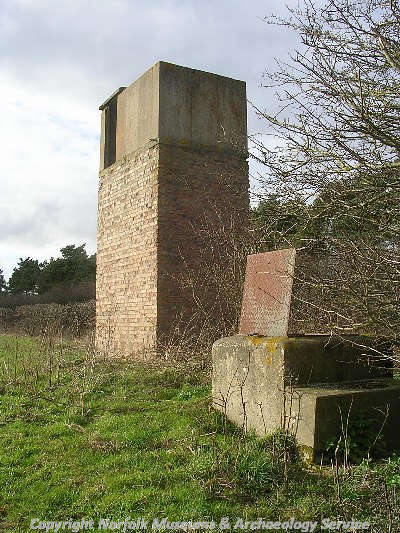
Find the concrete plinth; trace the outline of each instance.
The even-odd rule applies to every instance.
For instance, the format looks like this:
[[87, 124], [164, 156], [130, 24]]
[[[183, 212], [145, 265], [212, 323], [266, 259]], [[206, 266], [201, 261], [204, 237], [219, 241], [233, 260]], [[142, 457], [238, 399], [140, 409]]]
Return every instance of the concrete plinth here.
[[213, 345], [213, 405], [232, 421], [246, 430], [254, 430], [260, 437], [269, 434], [280, 428], [286, 428], [294, 434], [310, 460], [315, 460], [325, 451], [328, 441], [339, 437], [345, 429], [347, 417], [350, 421], [361, 414], [376, 422], [377, 433], [384, 422], [383, 435], [389, 449], [400, 446], [399, 418], [400, 414], [400, 385], [392, 379], [392, 371], [388, 360], [378, 360], [368, 354], [371, 340], [366, 337], [350, 336], [343, 342], [334, 341], [327, 335], [310, 335], [294, 337], [272, 337], [237, 335], [219, 340]]

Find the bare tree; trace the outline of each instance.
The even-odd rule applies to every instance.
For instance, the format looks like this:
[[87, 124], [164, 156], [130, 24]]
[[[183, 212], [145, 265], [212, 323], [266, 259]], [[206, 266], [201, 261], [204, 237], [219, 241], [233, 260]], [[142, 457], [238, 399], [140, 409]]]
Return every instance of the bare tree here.
[[[290, 10], [290, 16], [286, 21], [273, 17], [267, 21], [288, 27], [300, 34], [303, 47], [291, 55], [289, 62], [280, 62], [278, 71], [265, 75], [269, 85], [278, 87], [281, 109], [274, 117], [258, 109], [258, 111], [285, 142], [281, 149], [269, 151], [263, 145], [258, 145], [262, 161], [281, 177], [290, 174], [308, 188], [312, 184], [318, 189], [332, 178], [360, 169], [373, 170], [400, 166], [398, 155], [400, 144], [399, 88], [400, 84], [400, 11], [396, 0], [329, 0], [324, 8], [317, 8], [312, 0], [304, 0], [304, 9]], [[321, 183], [321, 173], [325, 179]]]
[[[257, 136], [252, 139], [254, 156], [267, 167], [263, 182], [267, 207], [272, 194], [280, 209], [257, 211], [256, 222], [263, 231], [267, 248], [294, 246], [307, 248], [319, 257], [330, 257], [330, 268], [324, 270], [314, 282], [323, 291], [338, 295], [342, 316], [345, 306], [347, 321], [338, 321], [340, 331], [360, 331], [388, 336], [397, 341], [400, 333], [400, 11], [397, 0], [328, 0], [322, 8], [312, 0], [304, 0], [302, 8], [289, 10], [288, 18], [269, 17], [266, 22], [296, 31], [300, 36], [302, 45], [286, 62], [278, 62], [277, 72], [266, 74], [266, 86], [275, 87], [280, 109], [273, 115], [256, 107], [256, 112], [267, 121], [270, 134], [277, 139], [276, 148], [267, 148]], [[277, 224], [278, 217], [285, 217], [285, 224]], [[329, 310], [331, 316], [339, 311], [334, 308]]]

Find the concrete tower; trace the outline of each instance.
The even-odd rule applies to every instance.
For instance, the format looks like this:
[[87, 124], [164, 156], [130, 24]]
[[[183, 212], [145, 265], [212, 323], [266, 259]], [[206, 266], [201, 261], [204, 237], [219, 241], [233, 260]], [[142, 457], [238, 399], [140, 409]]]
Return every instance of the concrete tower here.
[[[204, 245], [196, 236], [195, 229], [204, 215], [217, 207], [218, 213], [229, 213], [229, 206], [234, 205], [237, 216], [244, 216], [248, 209], [247, 133], [246, 122], [246, 88], [244, 82], [163, 62], [159, 62], [128, 87], [121, 87], [102, 104], [101, 149], [98, 206], [97, 293], [96, 343], [98, 348], [110, 354], [129, 355], [143, 348], [154, 347], [163, 336], [167, 336], [177, 316], [187, 319], [193, 311], [190, 287], [185, 289], [179, 281], [186, 269], [201, 269], [198, 259], [200, 253], [205, 254]], [[227, 224], [226, 214], [215, 217], [215, 224]]]

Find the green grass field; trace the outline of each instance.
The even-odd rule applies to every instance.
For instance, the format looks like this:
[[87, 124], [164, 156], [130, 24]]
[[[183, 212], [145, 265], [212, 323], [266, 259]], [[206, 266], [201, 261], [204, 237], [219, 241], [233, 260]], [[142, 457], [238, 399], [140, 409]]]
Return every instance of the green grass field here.
[[400, 488], [400, 459], [396, 457], [377, 463], [365, 461], [336, 475], [333, 468], [304, 465], [296, 456], [296, 449], [278, 433], [272, 438], [257, 439], [233, 427], [211, 408], [208, 371], [189, 364], [168, 365], [164, 362], [143, 364], [116, 362], [95, 362], [88, 350], [66, 345], [44, 343], [37, 339], [2, 335], [0, 339], [0, 508], [0, 530], [7, 532], [29, 531], [30, 519], [59, 520], [108, 517], [114, 519], [168, 517], [170, 521], [231, 518], [278, 520], [290, 519], [319, 521], [325, 517], [344, 519], [358, 518], [371, 521], [374, 531], [379, 532], [399, 530]]

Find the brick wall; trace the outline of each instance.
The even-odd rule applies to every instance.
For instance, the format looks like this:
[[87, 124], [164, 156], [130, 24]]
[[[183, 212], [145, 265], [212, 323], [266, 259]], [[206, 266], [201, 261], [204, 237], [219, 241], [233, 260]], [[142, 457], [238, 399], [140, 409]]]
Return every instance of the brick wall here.
[[157, 312], [157, 193], [158, 147], [147, 146], [142, 149], [119, 161], [101, 172], [99, 180], [98, 215], [98, 238], [96, 292], [96, 342], [98, 350], [116, 354], [129, 354], [142, 346], [154, 343], [156, 334]]
[[[208, 275], [200, 258], [212, 250], [204, 250], [204, 246], [210, 247], [210, 242], [203, 239], [199, 230], [205, 223], [225, 227], [226, 231], [241, 231], [248, 212], [248, 184], [246, 159], [238, 152], [191, 146], [185, 147], [162, 143], [155, 143], [126, 157], [100, 173], [99, 193], [97, 272], [97, 347], [107, 352], [129, 355], [145, 346], [154, 346], [158, 340], [167, 338], [179, 315], [188, 322], [194, 311], [193, 292], [190, 286], [183, 287], [182, 276], [190, 269], [200, 280]], [[215, 298], [209, 287], [202, 295], [205, 307]]]
[[[224, 231], [241, 233], [248, 216], [248, 177], [247, 161], [239, 152], [219, 150], [208, 147], [184, 147], [167, 144], [160, 144], [160, 153], [158, 223], [158, 338], [169, 335], [171, 327], [183, 316], [182, 331], [189, 322], [189, 328], [192, 333], [201, 329], [202, 323], [213, 313], [217, 315], [226, 312], [216, 304], [217, 290], [213, 282], [210, 267], [215, 261], [222, 262], [225, 267], [232, 258], [225, 256], [223, 247]], [[226, 321], [231, 320], [235, 317], [226, 316]], [[209, 233], [214, 235], [210, 240]], [[222, 317], [215, 316], [215, 320]]]

